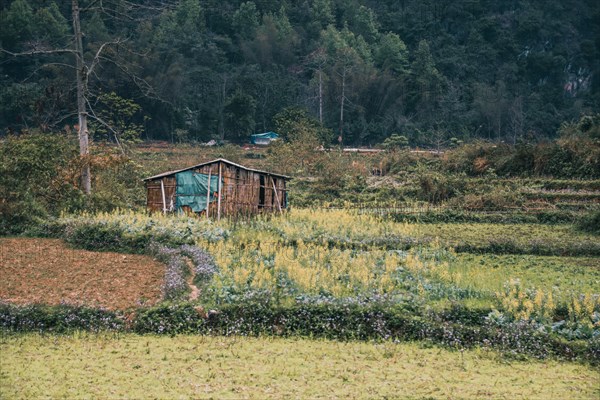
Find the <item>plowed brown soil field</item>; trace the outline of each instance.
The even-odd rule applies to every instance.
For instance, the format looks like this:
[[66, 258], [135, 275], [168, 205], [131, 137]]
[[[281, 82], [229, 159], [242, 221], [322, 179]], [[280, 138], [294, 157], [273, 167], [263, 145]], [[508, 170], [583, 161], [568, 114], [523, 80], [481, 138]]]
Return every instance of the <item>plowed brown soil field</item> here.
[[130, 255], [108, 252], [94, 252], [69, 248], [63, 241], [55, 239], [4, 238], [0, 240], [0, 301], [18, 304], [40, 303], [54, 305], [62, 303], [116, 309], [124, 309], [135, 306], [155, 304], [161, 297], [161, 286], [164, 278], [165, 266], [150, 257], [141, 255]]

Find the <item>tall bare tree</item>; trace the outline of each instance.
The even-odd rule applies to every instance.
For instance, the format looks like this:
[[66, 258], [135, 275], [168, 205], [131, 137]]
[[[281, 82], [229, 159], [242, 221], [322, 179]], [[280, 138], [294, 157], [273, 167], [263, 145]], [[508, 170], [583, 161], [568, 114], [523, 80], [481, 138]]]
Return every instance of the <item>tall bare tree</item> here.
[[324, 91], [324, 86], [326, 77], [324, 70], [328, 62], [328, 56], [325, 50], [321, 47], [320, 47], [309, 55], [306, 62], [311, 69], [315, 72], [316, 76], [317, 93], [318, 111], [319, 121], [321, 125], [323, 125]]
[[[144, 94], [151, 95], [152, 89], [144, 80], [131, 74], [128, 68], [113, 57], [108, 56], [107, 52], [110, 48], [125, 43], [126, 39], [119, 37], [100, 43], [95, 52], [91, 52], [87, 59], [83, 43], [83, 33], [80, 16], [83, 11], [94, 11], [110, 15], [111, 18], [131, 20], [136, 18], [131, 14], [141, 11], [159, 12], [169, 7], [168, 2], [159, 1], [155, 2], [150, 1], [145, 4], [139, 4], [123, 0], [122, 2], [92, 0], [83, 10], [78, 0], [71, 0], [72, 37], [69, 45], [63, 48], [50, 48], [47, 44], [34, 41], [26, 44], [27, 50], [19, 52], [14, 52], [0, 47], [1, 52], [15, 57], [22, 56], [68, 54], [72, 54], [74, 62], [77, 112], [78, 120], [78, 133], [80, 156], [82, 160], [81, 181], [81, 188], [87, 195], [91, 194], [91, 175], [89, 159], [90, 149], [90, 143], [88, 125], [88, 119], [92, 119], [103, 125], [115, 135], [115, 140], [119, 143], [117, 132], [105, 121], [94, 113], [89, 97], [89, 81], [91, 76], [96, 76], [96, 69], [101, 62], [106, 61], [117, 65], [120, 70], [131, 77]], [[59, 64], [64, 66], [73, 67], [67, 64]]]
[[[80, 20], [80, 12], [78, 0], [72, 0], [72, 18], [75, 47], [76, 73], [77, 105], [77, 111], [79, 124], [78, 135], [79, 139], [80, 155], [84, 160], [81, 173], [81, 184], [83, 191], [87, 194], [91, 194], [91, 179], [90, 166], [88, 161], [89, 151], [89, 137], [87, 117], [86, 96], [87, 85], [89, 73], [93, 70], [93, 65], [88, 69], [85, 64], [84, 58]], [[97, 56], [94, 60], [100, 55], [100, 49]]]

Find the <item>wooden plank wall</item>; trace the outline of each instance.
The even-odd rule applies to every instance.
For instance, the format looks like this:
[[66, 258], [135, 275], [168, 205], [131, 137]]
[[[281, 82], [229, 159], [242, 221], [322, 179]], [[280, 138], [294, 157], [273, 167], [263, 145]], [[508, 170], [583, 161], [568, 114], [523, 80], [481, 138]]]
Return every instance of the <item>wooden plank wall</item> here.
[[[146, 183], [147, 193], [147, 208], [151, 211], [156, 211], [163, 212], [163, 204], [161, 184], [161, 180], [157, 179]], [[171, 204], [175, 205], [176, 178], [174, 177], [169, 177], [161, 178], [164, 185], [166, 205], [167, 210], [170, 210]]]
[[[245, 170], [229, 164], [216, 162], [193, 170], [198, 173], [209, 174], [213, 176], [219, 176], [219, 164], [221, 164], [223, 182], [221, 204], [221, 216], [249, 216], [261, 213], [279, 212], [279, 207], [277, 203], [277, 197], [282, 210], [286, 209], [286, 183], [284, 179], [265, 174]], [[162, 211], [162, 197], [159, 179], [147, 183], [148, 198], [147, 203], [148, 209], [154, 211]], [[174, 176], [163, 178], [167, 199], [167, 207], [169, 206], [171, 199], [175, 202], [174, 196], [175, 192], [176, 180]], [[215, 200], [209, 204], [209, 218], [217, 218], [217, 193], [214, 193]], [[259, 201], [262, 188], [264, 195], [264, 200], [262, 205]], [[274, 196], [274, 183], [277, 191], [277, 196]], [[202, 212], [199, 216], [206, 216], [206, 212]]]

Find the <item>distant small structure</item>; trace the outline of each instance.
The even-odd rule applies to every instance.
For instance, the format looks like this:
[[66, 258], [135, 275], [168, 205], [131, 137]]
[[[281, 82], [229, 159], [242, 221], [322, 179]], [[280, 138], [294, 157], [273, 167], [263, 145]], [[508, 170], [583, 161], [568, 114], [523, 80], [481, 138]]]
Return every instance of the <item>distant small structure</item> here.
[[370, 148], [349, 148], [345, 147], [344, 149], [343, 147], [343, 152], [348, 153], [360, 153], [371, 154], [380, 153], [385, 151], [384, 149]]
[[265, 133], [255, 134], [251, 135], [251, 139], [250, 140], [252, 144], [257, 145], [268, 145], [272, 142], [278, 139], [279, 139], [279, 135], [274, 132], [270, 131]]
[[144, 179], [147, 191], [147, 210], [166, 213], [171, 212], [180, 212], [193, 213], [211, 218], [219, 219], [223, 216], [249, 216], [262, 213], [281, 212], [287, 208], [287, 193], [286, 184], [291, 178], [287, 176], [245, 167], [222, 158], [174, 171], [170, 171], [150, 177]]

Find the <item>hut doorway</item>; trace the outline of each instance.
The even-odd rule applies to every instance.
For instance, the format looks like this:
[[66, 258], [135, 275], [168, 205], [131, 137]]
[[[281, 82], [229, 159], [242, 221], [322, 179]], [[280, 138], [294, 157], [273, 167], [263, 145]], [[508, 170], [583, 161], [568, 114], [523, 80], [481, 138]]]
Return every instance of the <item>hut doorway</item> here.
[[260, 175], [259, 197], [259, 201], [258, 206], [260, 208], [264, 208], [265, 198], [265, 177], [262, 175]]

